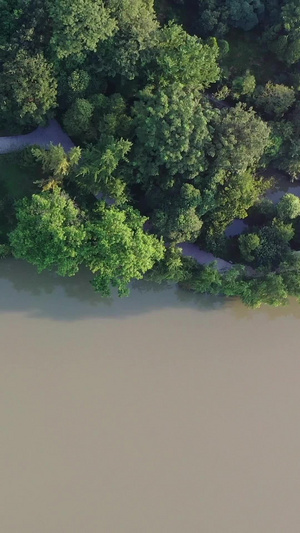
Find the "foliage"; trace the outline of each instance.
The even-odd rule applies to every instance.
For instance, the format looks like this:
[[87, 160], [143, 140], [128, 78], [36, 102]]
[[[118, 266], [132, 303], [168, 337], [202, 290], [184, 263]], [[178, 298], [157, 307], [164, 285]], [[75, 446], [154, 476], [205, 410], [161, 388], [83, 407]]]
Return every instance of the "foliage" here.
[[257, 249], [258, 248], [260, 244], [260, 240], [259, 235], [249, 233], [251, 234], [243, 234], [239, 236], [239, 246], [241, 254], [243, 258], [246, 262], [250, 262], [254, 260], [255, 259], [255, 255], [253, 255], [253, 251]]
[[132, 278], [141, 279], [144, 273], [152, 268], [155, 262], [161, 260], [164, 254], [164, 244], [154, 236], [144, 232], [143, 227], [146, 219], [130, 207], [122, 210], [115, 207], [106, 208], [104, 203], [100, 203], [93, 213], [91, 218], [86, 226], [87, 236], [87, 244], [83, 250], [83, 258], [85, 263], [96, 276], [92, 283], [95, 290], [106, 296], [110, 295], [110, 286], [118, 288], [119, 295], [128, 295], [128, 284]]
[[31, 55], [24, 50], [19, 50], [13, 58], [3, 64], [3, 72], [0, 79], [0, 91], [2, 94], [2, 112], [11, 116], [19, 123], [27, 125], [44, 123], [45, 117], [48, 113], [56, 107], [57, 83], [51, 66], [42, 54]]
[[[37, 125], [45, 125], [55, 114], [77, 146], [67, 153], [61, 145], [29, 148], [10, 158], [1, 156], [0, 234], [1, 254], [9, 253], [8, 233], [13, 253], [35, 264], [39, 270], [50, 268], [61, 274], [72, 275], [84, 264], [95, 274], [94, 287], [106, 295], [114, 285], [121, 295], [127, 293], [129, 281], [135, 277], [179, 282], [189, 289], [240, 298], [250, 306], [284, 303], [289, 293], [300, 297], [300, 199], [287, 193], [276, 205], [264, 197], [267, 189], [274, 185], [277, 174], [267, 167], [279, 170], [292, 180], [300, 177], [300, 106], [299, 102], [300, 18], [300, 0], [165, 0], [161, 2], [149, 0], [0, 0], [1, 13], [0, 28], [0, 106], [1, 134], [27, 133]], [[238, 265], [223, 273], [215, 265], [203, 266], [194, 259], [183, 256], [177, 244], [196, 241], [201, 248]], [[245, 219], [248, 228], [242, 235], [228, 236], [226, 229], [235, 218]], [[165, 250], [161, 237], [168, 243]], [[275, 174], [274, 180], [265, 177]]]
[[278, 57], [282, 61], [284, 61], [287, 65], [291, 65], [299, 61], [300, 57], [300, 32], [299, 25], [300, 19], [299, 0], [283, 0], [279, 21], [268, 29], [265, 37], [268, 41], [269, 47]]
[[100, 192], [105, 196], [114, 198], [119, 203], [126, 201], [126, 196], [125, 191], [126, 183], [118, 176], [116, 172], [121, 161], [126, 159], [126, 154], [131, 150], [131, 143], [123, 139], [117, 140], [112, 137], [106, 137], [102, 142], [97, 145], [90, 145], [83, 150], [81, 159], [78, 168], [75, 173], [75, 179], [79, 187], [94, 194], [98, 194]]
[[90, 128], [90, 124], [92, 115], [94, 109], [92, 104], [88, 100], [81, 98], [77, 98], [73, 103], [69, 109], [66, 112], [63, 118], [63, 123], [65, 128], [69, 135], [76, 137], [86, 134]]
[[141, 184], [145, 190], [151, 188], [158, 179], [161, 188], [167, 189], [173, 186], [176, 176], [192, 179], [205, 169], [207, 165], [205, 154], [205, 149], [211, 138], [208, 126], [208, 117], [212, 112], [202, 107], [201, 102], [202, 98], [198, 91], [186, 90], [182, 84], [175, 83], [164, 88], [156, 88], [148, 85], [139, 95], [139, 100], [135, 103], [133, 111], [136, 139], [133, 152], [133, 168], [135, 172], [134, 180]]
[[178, 283], [185, 282], [191, 278], [194, 265], [192, 259], [183, 257], [180, 248], [173, 245], [167, 247], [164, 257], [154, 265], [154, 267], [147, 273], [146, 278], [157, 283], [168, 282]]
[[234, 97], [238, 99], [242, 96], [248, 96], [253, 94], [255, 90], [256, 86], [256, 80], [254, 75], [249, 72], [249, 70], [247, 70], [245, 74], [243, 76], [239, 76], [234, 79], [232, 85]]
[[116, 21], [111, 15], [110, 10], [105, 7], [103, 0], [71, 0], [47, 0], [46, 4], [48, 8], [52, 23], [52, 36], [50, 42], [52, 52], [58, 59], [62, 59], [71, 55], [82, 55], [89, 51], [95, 51], [99, 42], [105, 40], [113, 34], [116, 28]]
[[264, 88], [258, 88], [255, 97], [255, 102], [258, 107], [262, 109], [262, 111], [274, 117], [278, 118], [282, 117], [295, 101], [295, 92], [293, 88], [280, 84], [273, 84], [272, 82], [268, 82]]
[[79, 162], [81, 155], [81, 149], [77, 147], [72, 148], [67, 154], [61, 145], [55, 145], [51, 144], [48, 150], [40, 147], [36, 146], [31, 149], [31, 152], [36, 161], [41, 163], [44, 178], [41, 182], [45, 189], [57, 184], [61, 184], [62, 180], [69, 175], [71, 171]]
[[157, 44], [152, 47], [146, 57], [146, 63], [148, 67], [148, 81], [165, 85], [177, 82], [186, 85], [199, 89], [206, 88], [218, 80], [220, 71], [217, 63], [218, 53], [218, 47], [216, 39], [211, 39], [209, 42], [205, 43], [198, 38], [187, 34], [182, 27], [173, 23], [171, 23], [159, 31]]
[[300, 215], [300, 199], [296, 196], [292, 194], [286, 193], [281, 199], [277, 205], [277, 211], [278, 217], [284, 221], [289, 221], [294, 219]]
[[57, 188], [52, 191], [46, 191], [39, 194], [34, 194], [31, 199], [27, 198], [21, 199], [17, 205], [17, 227], [10, 234], [10, 242], [14, 256], [18, 258], [25, 259], [37, 267], [39, 272], [48, 269], [53, 269], [62, 276], [72, 276], [79, 270], [81, 249], [86, 236], [86, 231], [83, 225], [83, 217], [78, 208], [68, 196]]
[[201, 35], [207, 36], [212, 34], [221, 37], [227, 33], [230, 27], [237, 28], [248, 31], [255, 27], [259, 22], [264, 12], [264, 2], [261, 0], [227, 0], [223, 1], [217, 0], [198, 0], [199, 12], [196, 27]]
[[131, 80], [138, 76], [141, 65], [141, 54], [150, 47], [156, 39], [156, 34], [158, 27], [158, 23], [155, 16], [152, 0], [107, 0], [107, 3], [113, 15], [117, 22], [118, 31], [111, 37], [102, 43], [98, 50], [98, 58], [97, 67], [100, 72], [111, 77], [115, 77], [119, 75], [127, 79]]
[[215, 128], [215, 142], [218, 166], [224, 169], [229, 169], [233, 171], [245, 172], [249, 167], [253, 167], [258, 163], [264, 152], [268, 144], [270, 132], [267, 124], [251, 109], [248, 110], [240, 103], [228, 110], [224, 110], [221, 114], [216, 115]]

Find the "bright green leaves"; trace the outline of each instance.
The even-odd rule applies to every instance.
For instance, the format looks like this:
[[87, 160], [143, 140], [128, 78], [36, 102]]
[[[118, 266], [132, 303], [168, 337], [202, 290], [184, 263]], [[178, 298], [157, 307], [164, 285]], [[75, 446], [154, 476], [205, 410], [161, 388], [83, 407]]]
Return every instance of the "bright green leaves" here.
[[37, 267], [39, 272], [48, 269], [55, 269], [61, 276], [72, 276], [78, 271], [81, 260], [81, 248], [86, 238], [86, 232], [83, 225], [83, 216], [80, 211], [68, 196], [57, 188], [52, 191], [44, 192], [38, 195], [33, 195], [31, 199], [25, 198], [17, 204], [17, 227], [10, 235], [10, 241], [13, 253], [18, 258], [25, 259]]
[[71, 199], [56, 186], [52, 191], [45, 191], [38, 195], [33, 195], [31, 199], [26, 198], [19, 202], [17, 209], [17, 227], [10, 235], [10, 243], [15, 257], [25, 259], [37, 267], [39, 272], [47, 269], [54, 270], [62, 276], [72, 276], [78, 271], [81, 264], [85, 264], [96, 276], [93, 282], [95, 289], [105, 295], [109, 295], [111, 286], [117, 287], [120, 295], [125, 295], [128, 291], [127, 285], [133, 278], [141, 279], [146, 271], [152, 268], [155, 262], [161, 260], [164, 254], [164, 244], [155, 237], [144, 232], [143, 226], [146, 220], [136, 211], [131, 208], [121, 210], [116, 207], [107, 207], [104, 202], [100, 203], [98, 208], [89, 216], [81, 211]]
[[108, 209], [101, 205], [87, 225], [88, 239], [88, 244], [84, 249], [84, 262], [96, 276], [92, 283], [95, 289], [105, 295], [109, 295], [111, 285], [117, 287], [120, 295], [126, 295], [128, 291], [128, 284], [132, 278], [141, 279], [144, 273], [152, 268], [155, 262], [161, 260], [164, 254], [164, 245], [155, 236], [145, 233], [143, 228], [146, 218], [141, 217], [138, 212], [130, 208], [121, 211], [115, 207]]

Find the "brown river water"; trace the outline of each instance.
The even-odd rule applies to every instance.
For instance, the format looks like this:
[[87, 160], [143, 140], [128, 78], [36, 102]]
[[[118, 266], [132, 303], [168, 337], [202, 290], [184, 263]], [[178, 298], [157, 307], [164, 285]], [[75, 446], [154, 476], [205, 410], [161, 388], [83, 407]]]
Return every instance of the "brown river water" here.
[[84, 272], [72, 279], [61, 279], [49, 274], [37, 275], [34, 269], [25, 263], [7, 260], [0, 262], [1, 321], [0, 396], [1, 445], [0, 532], [7, 533], [296, 533], [300, 530], [300, 309], [295, 301], [285, 308], [249, 310], [237, 301], [189, 294], [174, 287], [157, 287], [144, 283], [134, 285], [130, 298], [105, 300], [93, 293]]

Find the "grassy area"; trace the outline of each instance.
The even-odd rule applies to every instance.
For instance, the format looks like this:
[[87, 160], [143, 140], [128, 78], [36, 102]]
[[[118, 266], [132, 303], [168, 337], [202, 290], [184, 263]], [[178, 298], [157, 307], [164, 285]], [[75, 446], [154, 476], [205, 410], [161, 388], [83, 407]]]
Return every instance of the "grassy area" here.
[[0, 244], [7, 243], [7, 235], [13, 228], [15, 224], [15, 202], [25, 196], [29, 196], [38, 191], [38, 186], [34, 182], [40, 177], [38, 170], [34, 165], [30, 166], [24, 166], [22, 159], [22, 152], [16, 152], [6, 155], [0, 155]]
[[30, 195], [37, 190], [37, 186], [33, 183], [39, 178], [37, 168], [22, 166], [18, 163], [18, 158], [21, 158], [21, 155], [18, 151], [13, 154], [3, 155], [0, 156], [0, 181], [1, 193], [6, 194], [15, 200], [19, 199], [27, 195]]
[[225, 37], [230, 47], [229, 51], [222, 61], [222, 65], [227, 68], [233, 77], [244, 74], [247, 68], [255, 77], [258, 84], [264, 84], [268, 81], [274, 79], [274, 77], [282, 71], [282, 64], [277, 60], [275, 56], [268, 51], [265, 46], [261, 44], [258, 35], [254, 32], [246, 32], [233, 31]]
[[229, 51], [222, 61], [222, 65], [227, 68], [232, 76], [239, 76], [244, 73], [247, 68], [255, 76], [258, 84], [264, 84], [271, 80], [282, 71], [282, 65], [273, 54], [268, 51], [265, 45], [261, 44], [259, 37], [255, 32], [246, 32], [232, 31], [225, 37], [229, 44]]

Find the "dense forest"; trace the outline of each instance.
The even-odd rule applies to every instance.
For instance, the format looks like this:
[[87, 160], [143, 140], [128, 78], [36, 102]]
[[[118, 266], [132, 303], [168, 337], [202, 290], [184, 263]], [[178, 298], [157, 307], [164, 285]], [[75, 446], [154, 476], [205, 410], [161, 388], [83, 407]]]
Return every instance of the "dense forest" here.
[[[39, 271], [50, 269], [63, 276], [73, 276], [82, 265], [90, 269], [93, 287], [107, 296], [114, 286], [121, 296], [127, 294], [130, 280], [144, 278], [157, 282], [175, 282], [192, 291], [240, 297], [247, 305], [256, 307], [264, 303], [279, 306], [290, 296], [300, 297], [300, 199], [292, 194], [285, 194], [276, 204], [265, 194], [274, 186], [276, 171], [287, 181], [297, 180], [300, 173], [300, 0], [125, 0], [0, 0], [0, 136], [28, 133], [56, 118], [75, 145], [69, 152], [54, 144], [47, 149], [37, 146], [0, 156], [0, 252], [2, 257], [12, 254], [35, 265]], [[179, 244], [188, 242], [231, 263], [233, 267], [223, 271], [215, 263], [204, 265], [183, 254]], [[236, 218], [245, 220], [243, 233], [228, 236], [227, 229]]]

